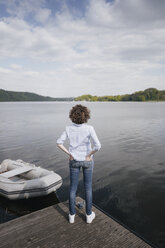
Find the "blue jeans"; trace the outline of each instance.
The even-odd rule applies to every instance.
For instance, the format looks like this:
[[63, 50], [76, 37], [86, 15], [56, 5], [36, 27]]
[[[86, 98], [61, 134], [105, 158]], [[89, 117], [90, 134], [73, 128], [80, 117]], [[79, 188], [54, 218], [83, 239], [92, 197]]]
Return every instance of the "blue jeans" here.
[[69, 161], [70, 175], [70, 182], [69, 201], [69, 210], [71, 215], [75, 214], [75, 201], [78, 184], [79, 178], [79, 174], [81, 167], [83, 171], [83, 178], [85, 193], [86, 210], [86, 214], [89, 215], [92, 213], [92, 177], [93, 173], [94, 161], [77, 161], [73, 159]]

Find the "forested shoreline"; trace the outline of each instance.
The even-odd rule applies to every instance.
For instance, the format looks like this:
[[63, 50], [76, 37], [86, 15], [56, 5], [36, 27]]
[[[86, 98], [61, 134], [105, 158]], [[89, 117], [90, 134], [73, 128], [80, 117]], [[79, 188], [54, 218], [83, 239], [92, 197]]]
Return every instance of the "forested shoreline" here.
[[103, 96], [94, 96], [87, 94], [88, 95], [84, 95], [74, 98], [75, 101], [165, 101], [165, 90], [158, 90], [155, 88], [149, 88], [143, 91], [138, 91], [131, 94], [118, 95], [112, 96], [107, 95]]
[[0, 90], [0, 102], [21, 101], [95, 101], [93, 102], [100, 101], [165, 101], [165, 90], [159, 90], [155, 88], [149, 88], [143, 91], [137, 91], [131, 94], [117, 95], [113, 96], [109, 95], [101, 96], [93, 96], [89, 94], [78, 96], [80, 97], [61, 97], [55, 98], [47, 96], [42, 96], [34, 93], [26, 92], [22, 92], [8, 91], [1, 89]]

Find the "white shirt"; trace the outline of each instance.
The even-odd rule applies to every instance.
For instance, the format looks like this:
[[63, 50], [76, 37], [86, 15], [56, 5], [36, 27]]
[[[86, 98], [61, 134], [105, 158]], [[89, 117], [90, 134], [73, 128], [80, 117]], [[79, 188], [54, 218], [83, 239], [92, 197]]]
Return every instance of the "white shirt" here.
[[[69, 147], [69, 151], [73, 158], [78, 161], [82, 161], [86, 160], [86, 156], [93, 150], [97, 151], [100, 150], [101, 146], [100, 142], [93, 127], [94, 126], [89, 125], [85, 124], [87, 123], [79, 124], [72, 123], [71, 125], [67, 126], [66, 126], [65, 130], [57, 140], [56, 144], [63, 144], [66, 139], [67, 138], [68, 138], [70, 143]], [[90, 140], [92, 139], [93, 143], [93, 149], [92, 149]]]

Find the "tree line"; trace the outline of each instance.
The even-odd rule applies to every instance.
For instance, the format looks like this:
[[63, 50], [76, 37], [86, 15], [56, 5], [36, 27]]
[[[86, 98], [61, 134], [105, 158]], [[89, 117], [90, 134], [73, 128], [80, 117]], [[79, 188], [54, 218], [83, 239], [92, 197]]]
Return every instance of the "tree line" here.
[[143, 91], [137, 91], [131, 94], [118, 95], [112, 96], [107, 95], [103, 96], [93, 96], [89, 94], [80, 96], [73, 99], [76, 101], [165, 101], [165, 90], [159, 90], [155, 88], [149, 88]]

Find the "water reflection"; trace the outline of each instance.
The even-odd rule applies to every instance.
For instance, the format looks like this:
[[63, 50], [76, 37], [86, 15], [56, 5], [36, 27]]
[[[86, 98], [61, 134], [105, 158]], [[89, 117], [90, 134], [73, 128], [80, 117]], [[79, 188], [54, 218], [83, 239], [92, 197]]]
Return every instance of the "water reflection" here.
[[46, 196], [32, 198], [28, 199], [10, 200], [4, 197], [0, 196], [1, 223], [5, 222], [18, 217], [32, 212], [49, 206], [55, 204], [59, 203], [59, 199], [58, 199], [56, 194], [54, 193], [52, 193]]

